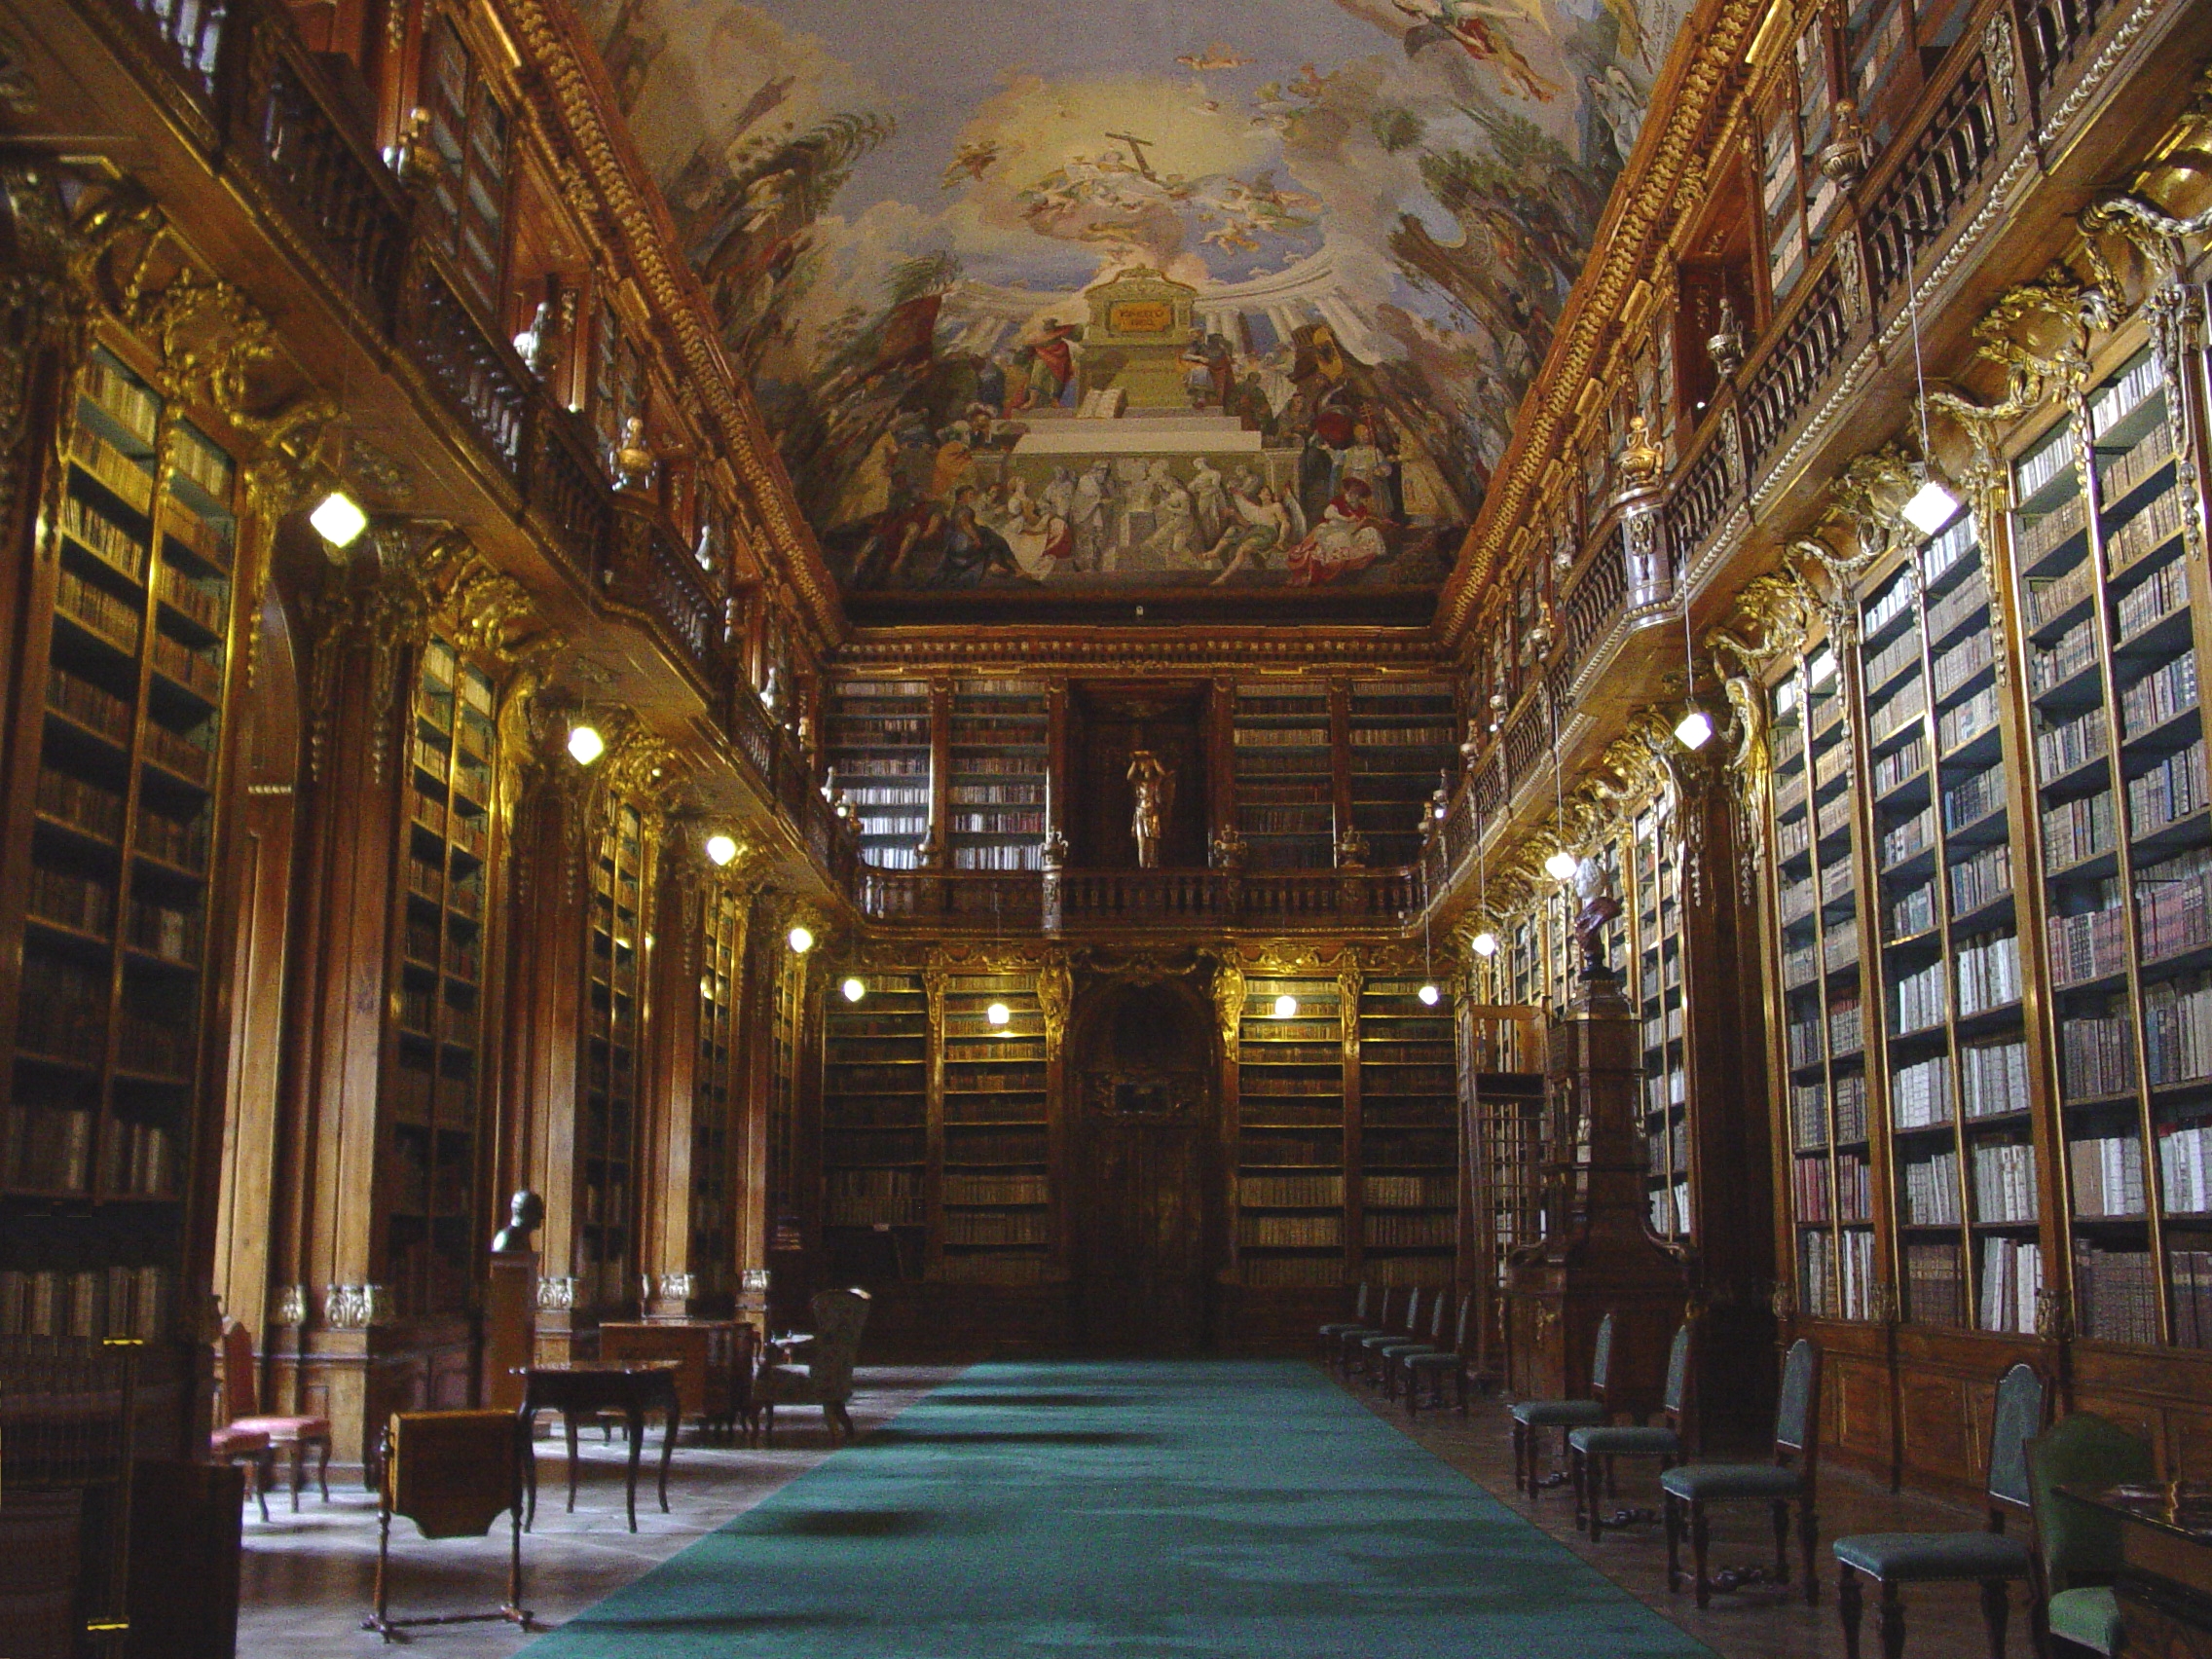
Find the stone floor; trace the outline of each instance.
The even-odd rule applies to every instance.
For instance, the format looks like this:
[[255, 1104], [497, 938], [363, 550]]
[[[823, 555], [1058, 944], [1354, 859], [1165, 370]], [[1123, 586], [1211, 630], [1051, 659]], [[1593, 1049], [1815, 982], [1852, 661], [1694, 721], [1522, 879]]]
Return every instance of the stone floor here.
[[[1933, 1499], [1889, 1493], [1847, 1472], [1827, 1470], [1822, 1484], [1822, 1599], [1812, 1609], [1793, 1593], [1758, 1587], [1720, 1597], [1701, 1615], [1688, 1596], [1669, 1597], [1664, 1586], [1664, 1543], [1655, 1525], [1608, 1533], [1598, 1547], [1570, 1530], [1571, 1502], [1563, 1486], [1530, 1502], [1512, 1491], [1507, 1419], [1500, 1405], [1481, 1401], [1467, 1417], [1423, 1411], [1416, 1419], [1354, 1383], [1351, 1390], [1380, 1414], [1727, 1659], [1841, 1659], [1827, 1539], [1846, 1531], [1973, 1527], [1978, 1515]], [[565, 1463], [557, 1441], [540, 1443], [540, 1501], [536, 1529], [525, 1538], [526, 1601], [542, 1628], [560, 1623], [804, 1473], [830, 1451], [818, 1413], [786, 1413], [772, 1451], [751, 1451], [684, 1438], [671, 1471], [669, 1515], [660, 1514], [651, 1494], [650, 1459], [642, 1471], [638, 1533], [627, 1531], [622, 1509], [624, 1448], [586, 1434], [577, 1511], [564, 1514]], [[374, 1500], [357, 1488], [337, 1489], [327, 1507], [309, 1494], [296, 1518], [278, 1495], [266, 1526], [248, 1511], [239, 1652], [242, 1659], [312, 1659], [377, 1652], [377, 1639], [358, 1628], [371, 1597], [376, 1550]], [[404, 1523], [394, 1529], [392, 1612], [398, 1614], [490, 1607], [503, 1592], [505, 1532], [485, 1540], [424, 1542]], [[1916, 1589], [1907, 1595], [1909, 1652], [1924, 1659], [1967, 1659], [1986, 1652], [1975, 1591], [1970, 1587]], [[864, 1368], [853, 1411], [864, 1435], [952, 1376], [958, 1367]], [[411, 1632], [414, 1650], [441, 1659], [506, 1659], [529, 1639], [504, 1625], [471, 1624]], [[1714, 1565], [1764, 1563], [1772, 1557], [1763, 1514], [1747, 1511], [1715, 1521]], [[1623, 1466], [1618, 1503], [1656, 1505], [1656, 1480], [1649, 1467]], [[2009, 1651], [2030, 1652], [2017, 1596]], [[1877, 1648], [1869, 1614], [1866, 1648]]]
[[[660, 1514], [652, 1483], [660, 1432], [652, 1427], [640, 1475], [637, 1533], [628, 1532], [624, 1509], [625, 1448], [619, 1427], [611, 1444], [586, 1431], [576, 1511], [564, 1514], [567, 1461], [557, 1434], [538, 1445], [539, 1498], [535, 1530], [524, 1537], [525, 1602], [540, 1629], [559, 1624], [758, 1502], [828, 1456], [830, 1449], [819, 1411], [785, 1408], [770, 1450], [748, 1450], [683, 1435], [670, 1468], [670, 1514]], [[246, 1511], [239, 1659], [309, 1659], [376, 1653], [383, 1644], [359, 1626], [370, 1607], [377, 1549], [375, 1498], [357, 1484], [334, 1485], [331, 1503], [321, 1504], [311, 1488], [296, 1518], [284, 1493], [272, 1494], [270, 1524]], [[392, 1616], [490, 1609], [503, 1600], [509, 1532], [502, 1518], [489, 1538], [425, 1542], [409, 1523], [394, 1524], [391, 1548]], [[861, 1434], [880, 1425], [960, 1368], [864, 1368], [852, 1411]], [[436, 1659], [506, 1659], [533, 1638], [500, 1622], [419, 1629], [407, 1634], [412, 1650]]]

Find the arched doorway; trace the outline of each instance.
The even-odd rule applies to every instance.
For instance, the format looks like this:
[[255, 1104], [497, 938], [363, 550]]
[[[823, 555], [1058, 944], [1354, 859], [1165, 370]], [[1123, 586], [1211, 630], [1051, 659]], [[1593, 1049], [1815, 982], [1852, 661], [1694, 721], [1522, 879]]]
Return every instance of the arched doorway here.
[[1074, 1079], [1075, 1165], [1079, 1170], [1075, 1263], [1079, 1333], [1088, 1348], [1118, 1352], [1190, 1352], [1205, 1346], [1210, 1336], [1205, 1249], [1216, 1122], [1207, 1011], [1195, 995], [1174, 981], [1136, 984], [1109, 982], [1096, 985], [1079, 1008]]

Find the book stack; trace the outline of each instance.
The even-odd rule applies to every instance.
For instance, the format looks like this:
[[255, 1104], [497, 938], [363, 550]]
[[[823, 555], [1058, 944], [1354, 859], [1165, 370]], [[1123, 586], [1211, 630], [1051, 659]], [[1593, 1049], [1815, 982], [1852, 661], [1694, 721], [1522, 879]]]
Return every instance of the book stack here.
[[1964, 1268], [1958, 1245], [1945, 1243], [1916, 1243], [1906, 1245], [1905, 1262], [1908, 1316], [1918, 1324], [1955, 1327], [1963, 1322], [1965, 1308]]
[[1966, 1114], [1970, 1119], [1999, 1115], [2024, 1109], [2028, 1103], [2028, 1072], [2026, 1044], [2013, 1040], [1968, 1046], [1961, 1052], [1961, 1073]]
[[1981, 1262], [1982, 1274], [1978, 1312], [1980, 1329], [1993, 1332], [2029, 1333], [2036, 1329], [2036, 1302], [2043, 1283], [2040, 1244], [2034, 1241], [1991, 1237], [1982, 1239]]
[[2069, 1142], [2068, 1155], [2076, 1213], [2090, 1218], [2132, 1217], [2144, 1214], [2146, 1198], [2141, 1141], [2132, 1134], [2078, 1139]]
[[1961, 1220], [1959, 1198], [1959, 1161], [1956, 1150], [1947, 1150], [1905, 1161], [1903, 1167], [1907, 1221], [1912, 1226], [1958, 1226]]
[[2075, 1246], [2075, 1286], [2077, 1321], [2082, 1334], [2097, 1341], [2149, 1345], [2157, 1341], [2157, 1298], [2152, 1257], [2143, 1250], [2106, 1250], [2077, 1239]]
[[1976, 1220], [1985, 1223], [2032, 1223], [2038, 1219], [2035, 1148], [2032, 1144], [1992, 1142], [1974, 1146], [1972, 1161]]
[[2167, 1214], [2193, 1214], [2212, 1211], [2212, 1122], [2171, 1126], [2161, 1128], [2157, 1145], [2162, 1207]]
[[2174, 1339], [2177, 1345], [2194, 1347], [2212, 1347], [2212, 1250], [2177, 1250], [2169, 1253], [2171, 1279], [2171, 1302], [2175, 1323]]

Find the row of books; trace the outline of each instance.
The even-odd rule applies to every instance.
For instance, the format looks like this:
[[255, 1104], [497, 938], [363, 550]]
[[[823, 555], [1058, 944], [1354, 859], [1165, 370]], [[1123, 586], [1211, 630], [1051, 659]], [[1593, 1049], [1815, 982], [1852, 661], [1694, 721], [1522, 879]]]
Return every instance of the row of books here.
[[2102, 708], [2094, 708], [2039, 731], [2035, 742], [2040, 776], [2046, 780], [2061, 777], [2108, 755], [2106, 718]]
[[942, 1239], [947, 1244], [999, 1245], [1042, 1245], [1050, 1242], [1050, 1215], [1033, 1210], [970, 1209], [947, 1212], [942, 1221]]
[[[1457, 1176], [1453, 1174], [1373, 1174], [1365, 1177], [1362, 1184], [1363, 1202], [1370, 1208], [1447, 1208], [1456, 1206], [1457, 1199]], [[1250, 1183], [1246, 1183], [1245, 1203], [1256, 1202], [1250, 1192]]]
[[1042, 849], [1040, 843], [1002, 845], [956, 845], [953, 850], [953, 867], [957, 869], [975, 869], [1004, 871], [1037, 870], [1041, 868]]
[[2164, 467], [2172, 459], [2171, 439], [2163, 424], [2153, 427], [2128, 450], [2117, 456], [2101, 457], [2099, 468], [2100, 497], [2107, 505], [2122, 498]]
[[2154, 1087], [2171, 1086], [2212, 1076], [2212, 977], [2198, 974], [2148, 985], [2144, 990], [2143, 1035], [2150, 1081]]
[[[1344, 1177], [1340, 1174], [1314, 1174], [1297, 1175], [1241, 1173], [1238, 1180], [1239, 1203], [1247, 1208], [1295, 1207], [1340, 1208], [1344, 1201]], [[1369, 1202], [1382, 1202], [1371, 1196], [1378, 1180], [1427, 1181], [1434, 1177], [1369, 1177]]]
[[[2086, 508], [2084, 498], [2076, 494], [2048, 512], [2016, 520], [2015, 554], [2021, 570], [2032, 570], [2085, 530]], [[2085, 560], [2061, 576], [2045, 580], [2029, 578], [2031, 623], [2037, 626], [2067, 609], [2094, 588], [2094, 568]]]
[[1330, 744], [1330, 733], [1328, 727], [1255, 727], [1238, 724], [1234, 731], [1234, 744], [1236, 749], [1257, 748], [1324, 748]]
[[2160, 567], [2132, 590], [2121, 597], [2115, 608], [2115, 620], [2120, 644], [2125, 644], [2163, 618], [2186, 607], [2190, 598], [2188, 565], [2178, 562]]
[[832, 1192], [827, 1204], [826, 1225], [863, 1227], [926, 1225], [926, 1204], [921, 1197], [863, 1197], [841, 1196]]
[[2073, 915], [2055, 914], [2046, 918], [2046, 929], [2053, 978], [2062, 986], [2099, 978], [2121, 971], [2126, 957], [2125, 916], [2120, 906], [2117, 881], [2099, 883], [2100, 907]]
[[1045, 1130], [1040, 1128], [1024, 1131], [967, 1132], [946, 1146], [945, 1156], [948, 1162], [979, 1164], [1026, 1163], [1044, 1164], [1048, 1160], [1048, 1146]]
[[2199, 1123], [2160, 1129], [2158, 1144], [2161, 1201], [2166, 1214], [2195, 1214], [2212, 1211], [2212, 1124]]
[[1946, 698], [1992, 665], [1995, 631], [1979, 631], [1969, 635], [1935, 659], [1933, 665], [1933, 681], [1935, 693], [1938, 700]]
[[2194, 848], [2174, 858], [2139, 868], [2136, 877], [2137, 920], [2144, 960], [2154, 961], [2212, 942], [2212, 848]]
[[1050, 1202], [1049, 1177], [1043, 1174], [991, 1175], [967, 1174], [947, 1174], [942, 1181], [942, 1201], [948, 1204], [967, 1205], [1037, 1205]]
[[2212, 1347], [2212, 1252], [2197, 1250], [2177, 1250], [2169, 1253], [2170, 1283], [2175, 1344], [2192, 1347]]
[[1663, 1235], [1686, 1235], [1692, 1230], [1689, 1183], [1685, 1179], [1671, 1187], [1655, 1188], [1648, 1196], [1650, 1223], [1653, 1231]]
[[2156, 497], [2106, 536], [2106, 565], [2110, 576], [2117, 576], [2181, 535], [2188, 514], [2194, 510], [2195, 490], [2178, 484]]
[[1038, 1283], [1047, 1279], [1051, 1270], [1051, 1257], [1044, 1253], [1005, 1252], [946, 1256], [936, 1271], [938, 1278], [945, 1281], [1007, 1284]]
[[1905, 1161], [1902, 1167], [1906, 1221], [1913, 1226], [1957, 1226], [1962, 1222], [1959, 1187], [1959, 1161], [1956, 1150], [1947, 1150]]
[[2066, 630], [2051, 645], [2031, 647], [2028, 662], [2030, 695], [2039, 696], [2088, 668], [2096, 661], [2098, 646], [2094, 617], [2086, 617]]
[[2082, 1335], [2099, 1341], [2147, 1345], [2159, 1341], [2154, 1258], [2144, 1250], [2106, 1250], [2079, 1238], [2074, 1244], [2074, 1284], [2076, 1323]]
[[0, 1336], [73, 1337], [92, 1340], [126, 1339], [151, 1343], [166, 1329], [174, 1291], [171, 1270], [157, 1266], [117, 1266], [104, 1269], [0, 1271]]
[[70, 459], [83, 470], [141, 515], [151, 512], [154, 480], [143, 462], [129, 456], [100, 433], [86, 425], [79, 425], [71, 435]]
[[1929, 607], [1927, 614], [1927, 632], [1932, 641], [1945, 638], [1961, 624], [1986, 610], [1989, 603], [1989, 585], [1986, 571], [1977, 568], [1941, 599]]
[[115, 523], [85, 498], [72, 495], [63, 499], [59, 523], [64, 533], [110, 567], [135, 582], [144, 581], [148, 555], [147, 544], [135, 534]]
[[106, 589], [92, 583], [65, 567], [56, 575], [56, 608], [128, 654], [136, 654], [143, 621], [140, 611]]
[[2174, 823], [2202, 813], [2212, 801], [2212, 791], [2208, 791], [2203, 739], [2199, 738], [2186, 749], [2166, 758], [2127, 783], [2130, 822], [2134, 835], [2148, 835]]
[[1937, 722], [1938, 752], [1947, 756], [1996, 725], [2001, 714], [2000, 689], [1993, 683], [1941, 713]]
[[29, 915], [53, 925], [106, 939], [111, 935], [115, 913], [116, 890], [113, 884], [74, 872], [33, 864], [29, 872], [26, 903]]
[[120, 747], [129, 744], [132, 725], [133, 704], [55, 663], [48, 678], [46, 696], [47, 706], [85, 727], [112, 740]]
[[826, 1095], [823, 1108], [825, 1124], [830, 1127], [923, 1127], [926, 1120], [926, 1099], [918, 1085], [910, 1094], [861, 1095], [843, 1094]]
[[2124, 739], [2131, 741], [2198, 706], [2198, 687], [2194, 651], [2190, 650], [2120, 690], [2121, 722]]
[[1363, 1242], [1370, 1247], [1449, 1247], [1456, 1241], [1457, 1219], [1456, 1214], [1386, 1211], [1379, 1213], [1371, 1209], [1363, 1217]]
[[2146, 1195], [2142, 1141], [2134, 1133], [2072, 1139], [2067, 1148], [2076, 1214], [2092, 1218], [2140, 1216], [2145, 1212]]
[[1799, 1233], [1803, 1274], [1801, 1292], [1803, 1311], [1811, 1317], [1861, 1320], [1870, 1317], [1875, 1278], [1873, 1234], [1862, 1229], [1839, 1233], [1805, 1231]]
[[1238, 1242], [1245, 1247], [1281, 1248], [1340, 1248], [1344, 1242], [1343, 1217], [1334, 1213], [1291, 1215], [1246, 1212], [1238, 1220]]
[[1992, 766], [1945, 789], [1942, 795], [1943, 822], [1946, 832], [1954, 832], [2000, 809], [2005, 802], [2005, 775], [2002, 766]]
[[1989, 1332], [2028, 1334], [2037, 1329], [2037, 1303], [2043, 1284], [2042, 1248], [2036, 1240], [1991, 1237], [1981, 1240], [1981, 1278], [1978, 1325]]
[[1916, 1324], [1933, 1326], [1955, 1327], [1964, 1323], [1966, 1297], [1964, 1264], [1958, 1245], [1946, 1243], [1908, 1243], [1904, 1249], [1905, 1290], [1905, 1315]]
[[48, 1192], [83, 1193], [91, 1190], [96, 1115], [88, 1107], [36, 1106], [19, 1100], [9, 1106], [0, 1122], [0, 1187]]
[[2039, 1219], [2040, 1207], [2036, 1174], [2037, 1165], [2035, 1145], [2024, 1142], [1986, 1142], [1972, 1147], [1972, 1172], [1976, 1220], [1985, 1223], [2030, 1223]]

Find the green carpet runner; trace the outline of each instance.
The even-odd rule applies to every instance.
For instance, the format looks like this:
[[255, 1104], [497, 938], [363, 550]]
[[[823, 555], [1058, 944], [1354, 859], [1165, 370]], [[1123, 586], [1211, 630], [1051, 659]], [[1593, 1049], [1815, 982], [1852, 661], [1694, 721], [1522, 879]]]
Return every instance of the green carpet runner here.
[[1264, 1656], [1268, 1659], [1712, 1659], [1711, 1653], [1300, 1363], [1203, 1361], [991, 1363], [977, 1367], [528, 1649], [529, 1659], [994, 1659], [1016, 1655]]

